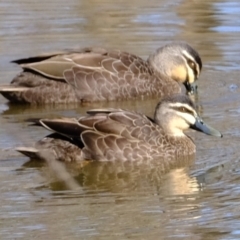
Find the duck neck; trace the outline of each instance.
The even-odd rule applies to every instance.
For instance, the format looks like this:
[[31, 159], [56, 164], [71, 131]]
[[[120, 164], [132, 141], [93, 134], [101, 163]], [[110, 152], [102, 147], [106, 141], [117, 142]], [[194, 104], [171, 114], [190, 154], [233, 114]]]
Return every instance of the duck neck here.
[[159, 76], [166, 75], [164, 76], [169, 76], [170, 73], [167, 71], [167, 67], [166, 69], [162, 64], [162, 62], [157, 59], [154, 54], [152, 55], [150, 55], [147, 61], [148, 63], [151, 67], [155, 75]]
[[181, 129], [175, 128], [171, 126], [168, 125], [170, 124], [164, 124], [166, 125], [161, 127], [164, 129], [164, 130], [166, 134], [167, 135], [171, 137], [178, 138], [182, 138], [186, 137], [186, 136]]
[[[159, 118], [156, 117], [157, 113], [155, 113], [155, 120], [156, 124], [158, 124], [163, 130], [166, 135], [171, 137], [178, 138], [186, 137], [186, 136], [183, 131], [183, 130], [178, 127], [175, 120], [172, 120], [171, 116], [162, 112], [163, 116], [164, 114], [164, 118], [163, 117], [159, 119]], [[161, 119], [165, 119], [164, 121], [159, 120]]]

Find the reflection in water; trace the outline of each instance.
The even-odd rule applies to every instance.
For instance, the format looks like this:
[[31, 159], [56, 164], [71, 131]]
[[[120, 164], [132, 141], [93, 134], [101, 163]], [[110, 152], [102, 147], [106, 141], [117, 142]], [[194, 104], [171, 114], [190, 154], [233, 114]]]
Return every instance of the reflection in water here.
[[179, 168], [181, 169], [176, 169], [171, 171], [167, 174], [164, 177], [164, 182], [167, 184], [163, 184], [163, 186], [160, 190], [160, 195], [165, 196], [176, 196], [174, 197], [185, 195], [189, 195], [198, 193], [201, 189], [202, 185], [202, 182], [199, 182], [197, 178], [189, 175], [186, 168]]
[[[91, 38], [96, 39], [96, 38], [106, 46], [117, 48], [128, 51], [132, 53], [141, 54], [147, 56], [157, 48], [165, 44], [169, 41], [169, 39], [179, 31], [175, 24], [179, 20], [175, 14], [175, 7], [180, 1], [178, 0], [173, 3], [163, 0], [159, 1], [155, 0], [150, 3], [143, 1], [124, 1], [120, 4], [116, 4], [115, 1], [109, 1], [107, 7], [101, 10], [98, 0], [92, 0], [90, 1], [84, 1], [81, 7], [87, 9], [91, 9], [91, 11], [86, 11], [82, 14], [86, 20], [85, 26], [86, 30]], [[151, 44], [148, 43], [151, 38]], [[140, 27], [141, 31], [137, 31]], [[148, 49], [151, 49], [150, 53]]]
[[[185, 0], [177, 7], [177, 12], [180, 17], [184, 19], [184, 24], [180, 27], [182, 27], [182, 31], [180, 32], [179, 37], [195, 44], [194, 47], [196, 47], [203, 58], [204, 65], [214, 61], [219, 63], [222, 59], [222, 51], [216, 43], [219, 38], [224, 37], [220, 32], [216, 33], [213, 28], [219, 25], [220, 21], [216, 17], [216, 13], [214, 8], [213, 3], [218, 0], [204, 1], [199, 0], [195, 1], [191, 1]], [[211, 49], [211, 51], [208, 50]]]
[[210, 64], [213, 69], [229, 70], [238, 69], [238, 68], [235, 62], [239, 60], [234, 53], [239, 47], [239, 19], [240, 3], [235, 1], [220, 1], [216, 0], [204, 1], [199, 0], [191, 1], [185, 0], [178, 6], [177, 11], [178, 15], [184, 20], [184, 24], [182, 26], [182, 30], [178, 37], [194, 43], [193, 47], [197, 48], [203, 59], [204, 65], [208, 65]]
[[[191, 194], [199, 190], [199, 186], [195, 177], [189, 177], [187, 169], [194, 161], [194, 156], [190, 156], [188, 157], [177, 159], [171, 166], [162, 163], [168, 161], [165, 159], [157, 159], [159, 160], [144, 163], [134, 162], [90, 162], [83, 164], [75, 164], [77, 163], [66, 164], [67, 169], [78, 183], [81, 186], [87, 191], [92, 190], [116, 192], [135, 192], [141, 193], [147, 190], [147, 192], [158, 192], [158, 194], [167, 196], [170, 195], [175, 196], [173, 195]], [[60, 181], [51, 181], [50, 185], [52, 190], [56, 191], [60, 191], [67, 189], [65, 183]], [[40, 163], [32, 160], [24, 164], [23, 167], [34, 167], [39, 166]], [[162, 182], [165, 182], [164, 187], [161, 189]], [[169, 172], [169, 174], [165, 174]]]
[[[66, 116], [77, 117], [77, 115], [85, 114], [89, 109], [104, 108], [121, 108], [127, 110], [141, 112], [147, 115], [152, 116], [154, 112], [156, 106], [160, 99], [147, 98], [143, 100], [140, 99], [131, 101], [122, 101], [102, 102], [84, 103], [78, 104], [80, 103], [74, 104], [59, 104], [39, 105], [15, 104], [10, 104], [12, 103], [7, 104], [5, 108], [0, 112], [3, 116], [8, 118], [12, 116], [22, 118], [30, 118], [33, 114], [36, 118], [38, 116], [44, 118], [43, 116], [47, 116], [49, 117], [54, 114], [58, 114], [59, 116], [62, 114]], [[194, 95], [190, 96], [194, 98]]]
[[[225, 138], [221, 140], [204, 137], [199, 134], [193, 135], [197, 146], [197, 156], [194, 165], [176, 168], [164, 174], [153, 167], [140, 169], [128, 167], [125, 175], [123, 167], [114, 168], [109, 166], [87, 165], [79, 170], [68, 165], [67, 169], [83, 188], [82, 194], [64, 190], [65, 188], [47, 167], [29, 166], [16, 171], [26, 159], [18, 155], [2, 154], [3, 149], [22, 145], [23, 140], [27, 145], [45, 134], [42, 129], [32, 128], [31, 133], [23, 120], [28, 117], [74, 116], [84, 114], [90, 106], [73, 107], [68, 106], [40, 108], [35, 108], [6, 105], [6, 99], [0, 98], [1, 123], [0, 134], [1, 155], [0, 168], [1, 191], [0, 234], [2, 239], [24, 238], [29, 239], [77, 239], [127, 239], [165, 239], [240, 239], [239, 228], [240, 170], [239, 153], [240, 129], [239, 120], [240, 116], [239, 105], [240, 101], [239, 74], [240, 55], [239, 50], [239, 1], [216, 0], [204, 1], [199, 0], [159, 1], [121, 1], [117, 3], [111, 0], [99, 1], [95, 0], [87, 1], [57, 1], [47, 0], [40, 1], [17, 0], [0, 2], [0, 50], [1, 56], [0, 67], [1, 83], [8, 82], [21, 70], [9, 62], [14, 59], [35, 55], [43, 52], [56, 51], [67, 48], [91, 46], [101, 46], [125, 50], [146, 57], [158, 47], [177, 39], [186, 40], [198, 50], [203, 59], [204, 67], [199, 83], [199, 98], [204, 107], [203, 116], [223, 132]], [[136, 109], [150, 115], [155, 103], [139, 101], [133, 104], [123, 103], [115, 103], [114, 107]], [[229, 83], [237, 85], [234, 91], [229, 90]], [[93, 108], [102, 107], [94, 104]], [[43, 185], [48, 187], [36, 188]]]
[[155, 110], [155, 107], [159, 101], [159, 99], [155, 99], [149, 98], [150, 99], [129, 101], [111, 102], [88, 103], [74, 104], [60, 104], [52, 105], [54, 104], [38, 106], [11, 104], [6, 104], [4, 108], [0, 112], [2, 117], [0, 120], [2, 124], [6, 124], [6, 127], [9, 123], [16, 122], [21, 123], [30, 118], [46, 118], [46, 115], [48, 118], [61, 117], [79, 117], [86, 114], [89, 109], [106, 108], [119, 108], [127, 110], [134, 111], [146, 114], [150, 117], [152, 117]]
[[[196, 177], [189, 176], [189, 166], [193, 163], [194, 159], [191, 158], [187, 159], [179, 159], [179, 163], [167, 175], [166, 170], [160, 164], [155, 162], [150, 165], [143, 165], [128, 163], [90, 163], [77, 169], [76, 165], [68, 165], [67, 168], [70, 173], [75, 176], [75, 180], [81, 185], [84, 191], [79, 191], [69, 192], [63, 183], [58, 181], [54, 181], [51, 174], [48, 173], [44, 167], [40, 170], [49, 178], [52, 197], [43, 198], [39, 204], [43, 209], [63, 209], [57, 212], [57, 216], [53, 211], [49, 219], [54, 219], [54, 217], [63, 218], [65, 213], [75, 211], [75, 214], [71, 213], [72, 219], [71, 224], [75, 225], [76, 218], [85, 218], [84, 224], [80, 224], [79, 229], [89, 229], [90, 233], [95, 235], [99, 231], [103, 232], [107, 231], [107, 234], [112, 236], [117, 232], [119, 236], [146, 237], [151, 231], [154, 237], [161, 235], [166, 236], [173, 236], [176, 234], [190, 234], [197, 230], [193, 222], [199, 221], [201, 213], [201, 205], [198, 201], [198, 193], [202, 189]], [[173, 222], [186, 225], [183, 229], [170, 229]], [[37, 192], [41, 192], [45, 188], [37, 188]], [[134, 231], [129, 233], [129, 229], [135, 229]], [[94, 223], [98, 225], [91, 228]], [[101, 236], [105, 236], [102, 232]]]

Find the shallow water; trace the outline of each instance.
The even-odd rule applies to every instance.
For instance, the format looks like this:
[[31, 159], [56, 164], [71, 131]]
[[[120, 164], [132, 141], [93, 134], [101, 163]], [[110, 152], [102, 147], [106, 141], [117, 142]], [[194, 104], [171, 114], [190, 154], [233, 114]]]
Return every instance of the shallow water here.
[[91, 107], [113, 106], [134, 109], [151, 115], [157, 100], [118, 103], [83, 105], [34, 107], [13, 105], [9, 105], [4, 98], [0, 96], [0, 183], [1, 192], [0, 229], [1, 239], [114, 239], [240, 239], [240, 216], [239, 209], [240, 187], [240, 156], [239, 149], [240, 133], [239, 129], [240, 107], [239, 81], [240, 67], [240, 49], [239, 45], [240, 33], [240, 3], [236, 1], [180, 1], [135, 1], [92, 1], [28, 1], [0, 1], [0, 84], [8, 82], [21, 70], [17, 66], [9, 62], [15, 59], [68, 48], [91, 46], [101, 46], [126, 50], [146, 58], [150, 52], [170, 41], [177, 40], [187, 40], [201, 55], [204, 65], [203, 71], [198, 83], [199, 87], [198, 98], [202, 117], [210, 124], [223, 133], [224, 139], [218, 139], [194, 132], [190, 133], [197, 145], [197, 154], [195, 160], [190, 159], [181, 166], [166, 173], [165, 169], [152, 167], [87, 165], [83, 167], [62, 166], [73, 178], [73, 183], [79, 185], [80, 189], [70, 191], [61, 181], [62, 177], [49, 166], [29, 163], [27, 159], [13, 150], [16, 146], [29, 145], [46, 135], [47, 131], [40, 128], [30, 128], [23, 120], [30, 117], [76, 116], [83, 113]]

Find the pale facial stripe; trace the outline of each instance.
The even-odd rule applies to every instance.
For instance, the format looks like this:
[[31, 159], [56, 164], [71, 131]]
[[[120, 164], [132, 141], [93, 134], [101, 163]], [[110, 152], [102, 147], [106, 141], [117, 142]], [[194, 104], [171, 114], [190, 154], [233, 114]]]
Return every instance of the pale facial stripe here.
[[[171, 129], [171, 134], [173, 134], [175, 136], [184, 136], [184, 135], [183, 131], [189, 128], [190, 126], [195, 124], [196, 122], [197, 114], [196, 112], [190, 105], [178, 102], [179, 103], [168, 103], [168, 111], [173, 113], [171, 114], [173, 114], [170, 121], [169, 122], [169, 129]], [[185, 108], [185, 112], [184, 110]]]
[[190, 106], [188, 104], [180, 103], [169, 103], [169, 107], [175, 109], [183, 107], [187, 109], [189, 111], [185, 113], [191, 114], [195, 117], [199, 116], [198, 115], [194, 109]]
[[[182, 51], [184, 58], [184, 59], [186, 63], [188, 69], [188, 73], [191, 73], [191, 75], [195, 75], [194, 72], [194, 71], [189, 65], [187, 60], [190, 60], [195, 63], [196, 69], [195, 69], [197, 72], [197, 78], [199, 77], [200, 73], [200, 69], [199, 65], [193, 57], [185, 50]], [[193, 76], [188, 76], [192, 79], [189, 81], [193, 82], [194, 80], [193, 78], [192, 80]]]

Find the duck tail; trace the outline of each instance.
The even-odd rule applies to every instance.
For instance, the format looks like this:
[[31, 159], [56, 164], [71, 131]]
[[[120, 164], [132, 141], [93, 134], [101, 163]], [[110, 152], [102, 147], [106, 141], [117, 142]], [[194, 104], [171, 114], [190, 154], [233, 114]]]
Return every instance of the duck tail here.
[[33, 147], [19, 147], [15, 149], [15, 150], [28, 157], [31, 159], [39, 160], [43, 160], [39, 151], [39, 150]]
[[2, 96], [4, 97], [11, 102], [16, 103], [25, 102], [23, 98], [22, 97], [22, 93], [28, 90], [30, 88], [26, 87], [10, 85], [0, 85], [0, 94], [4, 95]]

